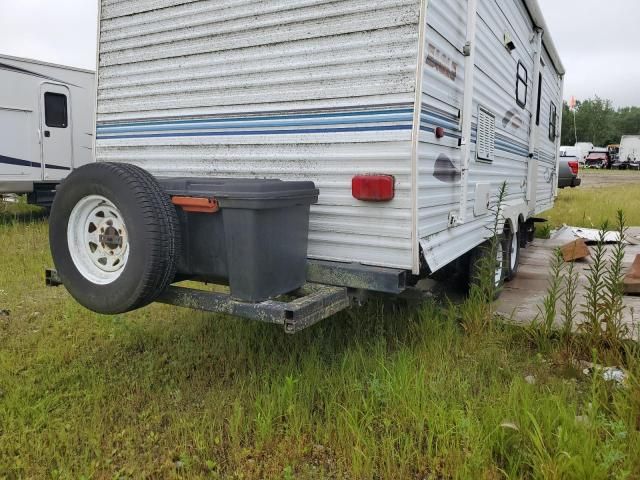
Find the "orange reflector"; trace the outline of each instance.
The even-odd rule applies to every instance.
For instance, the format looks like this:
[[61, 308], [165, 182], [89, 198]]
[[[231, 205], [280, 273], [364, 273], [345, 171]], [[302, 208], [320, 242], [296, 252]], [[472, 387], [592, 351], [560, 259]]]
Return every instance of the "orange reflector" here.
[[182, 208], [185, 212], [196, 213], [214, 213], [219, 212], [220, 208], [217, 200], [213, 198], [195, 197], [173, 196], [172, 201], [173, 204]]

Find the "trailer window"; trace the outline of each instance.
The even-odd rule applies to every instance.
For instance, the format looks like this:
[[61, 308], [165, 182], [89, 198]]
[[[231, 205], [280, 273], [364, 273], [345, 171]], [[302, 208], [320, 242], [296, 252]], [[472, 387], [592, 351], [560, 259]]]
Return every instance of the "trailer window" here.
[[542, 98], [542, 93], [543, 77], [541, 72], [539, 76], [538, 94], [537, 103], [536, 124], [538, 127], [540, 124], [541, 102]]
[[525, 108], [527, 102], [528, 86], [528, 72], [526, 68], [520, 60], [517, 68], [516, 99], [517, 103], [520, 107]]
[[549, 129], [549, 138], [551, 141], [555, 141], [557, 137], [557, 123], [558, 119], [557, 112], [557, 108], [555, 104], [551, 102], [550, 110]]
[[66, 95], [57, 93], [47, 92], [44, 94], [45, 114], [45, 123], [47, 127], [58, 128], [67, 128], [68, 124], [67, 105], [67, 99]]

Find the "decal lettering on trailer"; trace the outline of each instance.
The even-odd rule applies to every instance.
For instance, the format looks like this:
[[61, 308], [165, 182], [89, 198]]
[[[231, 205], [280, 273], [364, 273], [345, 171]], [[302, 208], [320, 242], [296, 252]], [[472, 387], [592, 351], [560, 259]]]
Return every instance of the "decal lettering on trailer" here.
[[455, 81], [457, 77], [458, 64], [450, 57], [445, 53], [440, 50], [433, 44], [429, 44], [428, 49], [426, 63], [437, 71], [451, 80]]

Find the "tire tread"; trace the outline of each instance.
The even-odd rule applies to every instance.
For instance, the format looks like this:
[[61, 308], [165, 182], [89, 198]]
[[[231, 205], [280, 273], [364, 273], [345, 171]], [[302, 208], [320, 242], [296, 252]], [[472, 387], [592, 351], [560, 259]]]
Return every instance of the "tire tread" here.
[[[72, 190], [74, 182], [78, 181], [83, 177], [80, 173], [83, 169], [98, 178], [109, 175], [128, 190], [135, 201], [138, 214], [139, 231], [144, 235], [147, 248], [144, 266], [139, 273], [140, 277], [132, 294], [127, 301], [107, 308], [112, 313], [122, 313], [144, 307], [156, 300], [161, 293], [173, 282], [177, 269], [177, 261], [181, 251], [181, 234], [176, 208], [172, 203], [170, 197], [150, 173], [138, 166], [132, 164], [109, 162], [101, 162], [87, 165], [76, 170], [64, 181], [57, 196], [65, 195], [67, 191]], [[52, 244], [55, 240], [60, 244], [64, 239], [51, 238]], [[54, 211], [57, 203], [54, 201]]]

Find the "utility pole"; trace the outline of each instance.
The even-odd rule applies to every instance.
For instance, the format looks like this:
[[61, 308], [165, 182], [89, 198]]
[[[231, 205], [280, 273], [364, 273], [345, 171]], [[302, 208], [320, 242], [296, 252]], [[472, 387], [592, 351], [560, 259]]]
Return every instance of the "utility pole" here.
[[574, 120], [574, 126], [575, 144], [579, 143], [578, 142], [577, 131], [577, 125], [576, 108], [577, 104], [576, 97], [572, 96], [569, 102], [569, 106], [571, 111], [573, 112]]

